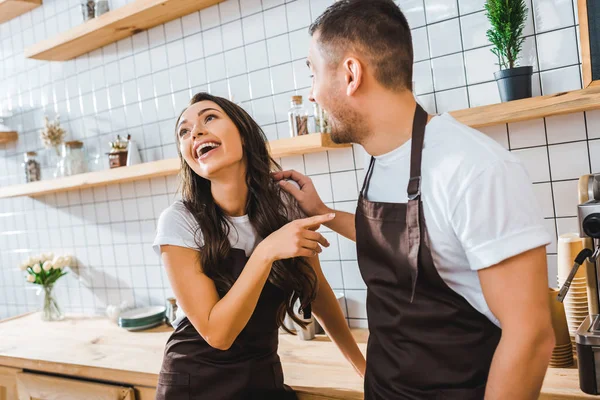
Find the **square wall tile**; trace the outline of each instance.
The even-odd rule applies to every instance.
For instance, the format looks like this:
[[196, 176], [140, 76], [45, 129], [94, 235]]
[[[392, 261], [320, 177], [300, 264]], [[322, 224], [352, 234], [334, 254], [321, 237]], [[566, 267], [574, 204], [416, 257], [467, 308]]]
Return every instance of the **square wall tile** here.
[[414, 28], [426, 25], [425, 16], [424, 4], [422, 0], [401, 0], [396, 2], [399, 6], [405, 16], [406, 17], [410, 27], [414, 29]]
[[231, 100], [235, 102], [247, 101], [251, 99], [250, 92], [248, 77], [247, 75], [240, 75], [229, 80], [229, 85], [231, 97]]
[[219, 81], [226, 78], [225, 58], [223, 54], [218, 54], [207, 58], [206, 59], [207, 76], [209, 82], [214, 82]]
[[530, 179], [533, 183], [550, 181], [550, 172], [547, 148], [545, 147], [539, 147], [520, 150], [514, 150], [513, 153], [521, 160], [527, 171]]
[[591, 140], [588, 142], [589, 146], [589, 150], [591, 165], [592, 173], [600, 173], [600, 140]]
[[281, 35], [267, 40], [268, 57], [269, 61], [269, 65], [272, 66], [284, 63], [291, 61], [291, 56], [288, 35]]
[[222, 26], [223, 40], [224, 50], [228, 50], [240, 47], [244, 45], [244, 40], [242, 32], [242, 26], [241, 21], [238, 20], [227, 24]]
[[205, 61], [203, 60], [199, 60], [187, 64], [187, 73], [191, 87], [195, 87], [201, 85], [207, 84], [207, 79]]
[[259, 98], [271, 95], [272, 94], [271, 81], [271, 77], [267, 68], [262, 70], [256, 71], [249, 74], [250, 87], [251, 91], [252, 98]]
[[201, 31], [200, 16], [199, 12], [193, 12], [193, 13], [186, 15], [181, 18], [182, 23], [183, 35], [188, 36], [192, 35]]
[[181, 39], [183, 35], [182, 24], [181, 18], [178, 18], [165, 23], [165, 34], [167, 42], [170, 42], [179, 39]]
[[256, 43], [249, 45], [245, 47], [246, 56], [248, 71], [255, 71], [264, 68], [268, 67], [268, 60], [266, 43], [265, 41], [261, 41]]
[[544, 120], [542, 119], [537, 119], [533, 120], [530, 120], [512, 123], [508, 123], [511, 150], [525, 147], [541, 146], [546, 144], [546, 134]]
[[591, 110], [585, 112], [586, 123], [587, 127], [587, 134], [588, 138], [592, 139], [596, 138], [600, 138], [600, 110]]
[[261, 11], [262, 11], [262, 5], [261, 0], [240, 0], [240, 4], [241, 12], [242, 16], [245, 16], [257, 13]]
[[210, 7], [200, 10], [200, 15], [202, 30], [206, 30], [214, 28], [220, 25], [221, 23], [218, 4], [217, 4]]
[[462, 51], [462, 46], [460, 36], [460, 27], [458, 18], [430, 25], [427, 26], [429, 40], [430, 54], [432, 58], [438, 57], [449, 54], [456, 53]]
[[270, 70], [274, 94], [279, 94], [293, 90], [294, 90], [294, 76], [291, 62], [285, 64], [279, 65], [271, 68]]
[[362, 277], [357, 261], [342, 261], [342, 271], [344, 282], [344, 289], [366, 289], [366, 285]]
[[240, 75], [246, 73], [246, 60], [245, 53], [243, 48], [239, 48], [225, 52], [225, 56], [226, 68], [227, 76], [230, 77]]
[[266, 37], [269, 38], [286, 33], [288, 30], [286, 13], [286, 9], [285, 5], [284, 5], [267, 10], [264, 13], [264, 19], [265, 25]]
[[324, 275], [331, 288], [336, 289], [344, 289], [344, 284], [342, 276], [341, 264], [340, 261], [324, 261], [320, 263]]
[[460, 17], [463, 45], [465, 50], [486, 46], [490, 44], [487, 38], [486, 33], [491, 26], [484, 11]]
[[325, 11], [327, 7], [331, 6], [334, 2], [336, 0], [310, 0], [310, 6], [311, 16], [314, 21], [318, 16], [319, 16]]
[[563, 67], [573, 65], [578, 63], [578, 57], [577, 44], [574, 27], [537, 35], [537, 43], [540, 68], [543, 71], [549, 69]]
[[487, 105], [500, 103], [501, 101], [496, 82], [490, 82], [468, 86], [468, 92], [470, 107], [477, 107]]
[[460, 54], [456, 54], [431, 60], [433, 72], [434, 86], [436, 91], [440, 91], [466, 85], [465, 78], [465, 73], [462, 53]]
[[333, 197], [334, 201], [341, 201], [356, 200], [358, 197], [358, 190], [356, 180], [356, 176], [354, 171], [347, 171], [349, 172], [331, 173], [331, 179], [333, 191]]
[[[423, 28], [413, 29], [411, 33], [413, 48], [413, 53], [414, 61], [417, 62], [429, 59], [430, 57], [429, 42], [427, 28], [425, 27], [421, 27]], [[307, 45], [309, 42], [307, 40]], [[307, 47], [306, 50], [308, 50], [308, 46]]]
[[306, 174], [308, 175], [329, 173], [329, 166], [327, 152], [320, 152], [318, 153], [312, 153], [304, 155]]
[[462, 87], [457, 89], [449, 90], [444, 91], [435, 93], [435, 99], [437, 106], [437, 112], [441, 113], [464, 109], [469, 107], [467, 92], [466, 88]]
[[561, 143], [574, 141], [585, 140], [586, 138], [586, 127], [583, 113], [575, 113], [573, 114], [562, 115], [556, 116], [546, 117], [546, 126], [548, 141], [549, 144]]
[[203, 37], [204, 51], [206, 56], [214, 55], [223, 51], [223, 42], [221, 30], [220, 28], [216, 28], [203, 32]]
[[547, 253], [551, 253], [556, 254], [557, 250], [557, 243], [556, 224], [556, 220], [554, 219], [544, 219], [543, 222], [545, 228], [551, 237], [551, 242], [546, 248]]
[[433, 92], [433, 81], [431, 64], [429, 60], [424, 61], [415, 63], [413, 66], [413, 79], [415, 84], [414, 93], [419, 94], [429, 93]]
[[475, 12], [484, 10], [484, 8], [485, 0], [458, 0], [460, 14], [462, 15]]
[[265, 98], [252, 101], [253, 116], [257, 122], [261, 125], [271, 124], [275, 122], [275, 117], [273, 103], [271, 96]]
[[484, 48], [468, 51], [464, 53], [467, 82], [470, 85], [478, 83], [493, 81], [495, 80], [494, 73], [499, 70], [497, 64], [498, 60], [497, 57], [490, 51], [491, 47], [486, 47]]
[[573, 4], [571, 1], [541, 0], [533, 0], [533, 11], [535, 22], [536, 31], [539, 32], [554, 30], [575, 25], [574, 24]]
[[354, 159], [353, 154], [353, 150], [351, 147], [339, 149], [331, 150], [327, 152], [329, 159], [329, 167], [331, 172], [346, 171], [355, 169]]
[[578, 194], [578, 180], [553, 182], [552, 187], [554, 198], [556, 217], [570, 217], [577, 216]]
[[223, 24], [240, 18], [241, 14], [239, 2], [238, 0], [227, 0], [219, 4], [219, 8], [221, 20]]
[[425, 7], [426, 19], [429, 24], [444, 20], [458, 16], [458, 9], [456, 0], [424, 0]]
[[157, 47], [150, 50], [152, 71], [155, 72], [166, 69], [168, 66], [167, 56], [166, 49], [164, 45]]
[[581, 89], [581, 78], [579, 66], [574, 66], [570, 67], [562, 68], [549, 71], [545, 71], [541, 72], [541, 82], [543, 94], [547, 95], [564, 92]]
[[345, 290], [345, 295], [348, 311], [348, 318], [358, 318], [365, 319], [367, 318], [366, 303], [366, 290]]
[[578, 218], [556, 218], [557, 231], [558, 235], [562, 235], [572, 233], [578, 233], [579, 229]]
[[554, 205], [553, 201], [552, 188], [550, 183], [539, 183], [537, 184], [533, 184], [533, 191], [536, 197], [537, 202], [540, 208], [540, 214], [544, 218], [554, 218]]
[[537, 54], [536, 42], [533, 36], [525, 38], [521, 52], [519, 56], [518, 62], [520, 66], [532, 66], [534, 72], [539, 71], [539, 68]]
[[242, 20], [243, 32], [244, 40], [246, 44], [253, 43], [265, 39], [265, 27], [262, 13], [258, 13], [244, 18]]
[[333, 196], [331, 179], [332, 175], [328, 174], [323, 174], [321, 175], [316, 175], [311, 177], [316, 190], [319, 195], [323, 201], [323, 202], [328, 203], [333, 202]]
[[286, 9], [288, 25], [288, 29], [291, 31], [300, 29], [305, 28], [309, 26], [311, 22], [310, 8], [309, 1], [305, 0], [299, 0], [301, 1], [289, 2], [286, 5]]
[[552, 145], [548, 147], [549, 151], [551, 171], [553, 180], [577, 179], [582, 175], [590, 173], [587, 142], [575, 142], [575, 143]]
[[194, 60], [201, 59], [204, 55], [204, 51], [203, 38], [201, 33], [197, 33], [190, 36], [184, 37], [184, 50], [187, 63]]

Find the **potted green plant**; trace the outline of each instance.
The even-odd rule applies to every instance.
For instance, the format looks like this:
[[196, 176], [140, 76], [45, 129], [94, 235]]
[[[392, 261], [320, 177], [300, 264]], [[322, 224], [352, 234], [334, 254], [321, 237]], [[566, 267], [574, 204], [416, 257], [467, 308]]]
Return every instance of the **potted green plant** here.
[[531, 79], [533, 70], [532, 66], [519, 66], [518, 59], [525, 39], [522, 35], [526, 22], [528, 11], [525, 0], [486, 0], [485, 7], [486, 15], [492, 27], [487, 32], [488, 40], [495, 46], [490, 50], [498, 57], [500, 70], [494, 73], [498, 86], [502, 102], [532, 97]]

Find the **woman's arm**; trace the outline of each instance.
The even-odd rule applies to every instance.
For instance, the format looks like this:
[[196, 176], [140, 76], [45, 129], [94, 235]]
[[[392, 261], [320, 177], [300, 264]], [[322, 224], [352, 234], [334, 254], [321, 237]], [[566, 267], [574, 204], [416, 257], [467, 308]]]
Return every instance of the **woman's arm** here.
[[198, 260], [198, 251], [177, 246], [165, 245], [161, 246], [162, 259], [175, 295], [190, 321], [202, 337], [214, 348], [225, 350], [229, 348], [246, 325], [254, 311], [260, 295], [269, 275], [272, 264], [275, 260], [301, 256], [312, 256], [322, 251], [319, 245], [328, 246], [326, 239], [320, 234], [314, 231], [321, 223], [331, 220], [335, 215], [325, 215], [293, 221], [267, 237], [256, 248], [246, 264], [241, 274], [224, 297], [220, 299], [213, 281], [204, 274]]
[[308, 259], [317, 275], [319, 285], [316, 299], [312, 304], [312, 310], [328, 335], [336, 344], [345, 357], [352, 365], [362, 378], [364, 376], [366, 365], [365, 358], [358, 347], [336, 298], [322, 271], [318, 257], [312, 257]]

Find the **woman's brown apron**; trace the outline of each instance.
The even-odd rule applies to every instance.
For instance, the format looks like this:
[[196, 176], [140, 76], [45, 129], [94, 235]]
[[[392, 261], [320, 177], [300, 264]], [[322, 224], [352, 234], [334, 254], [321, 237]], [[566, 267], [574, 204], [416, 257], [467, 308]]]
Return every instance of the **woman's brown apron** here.
[[[223, 400], [296, 399], [295, 393], [284, 384], [282, 367], [277, 353], [278, 343], [278, 328], [276, 320], [277, 309], [284, 299], [283, 292], [267, 281], [251, 318], [230, 349], [223, 351], [212, 348], [202, 337], [187, 318], [183, 319], [169, 339], [167, 343], [157, 389], [156, 400]], [[236, 279], [240, 275], [248, 259], [242, 249], [232, 249], [230, 257], [224, 264], [233, 269]]]
[[492, 358], [501, 336], [501, 330], [485, 316], [476, 310], [461, 296], [447, 286], [438, 273], [433, 261], [420, 196], [422, 150], [427, 119], [427, 113], [417, 104], [413, 125], [410, 174], [407, 204], [371, 202], [366, 199], [374, 163], [372, 158], [361, 191], [356, 214], [356, 226], [358, 261], [362, 276], [367, 286], [367, 309], [370, 334], [367, 351], [367, 367], [365, 379], [365, 400], [413, 399], [417, 400], [440, 399], [467, 400], [483, 399]]

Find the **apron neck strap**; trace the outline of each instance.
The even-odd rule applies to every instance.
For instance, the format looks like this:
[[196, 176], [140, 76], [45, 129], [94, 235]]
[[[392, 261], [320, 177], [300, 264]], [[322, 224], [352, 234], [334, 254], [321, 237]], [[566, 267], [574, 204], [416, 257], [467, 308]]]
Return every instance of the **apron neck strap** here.
[[373, 170], [375, 159], [372, 155], [371, 157], [368, 169], [365, 176], [362, 187], [360, 191], [360, 196], [362, 197], [368, 190], [368, 188]]
[[413, 120], [413, 124], [411, 150], [410, 175], [407, 191], [409, 200], [415, 200], [419, 198], [421, 193], [421, 170], [422, 152], [424, 140], [425, 129], [428, 115], [417, 102], [415, 113]]

